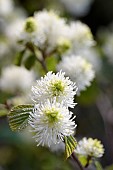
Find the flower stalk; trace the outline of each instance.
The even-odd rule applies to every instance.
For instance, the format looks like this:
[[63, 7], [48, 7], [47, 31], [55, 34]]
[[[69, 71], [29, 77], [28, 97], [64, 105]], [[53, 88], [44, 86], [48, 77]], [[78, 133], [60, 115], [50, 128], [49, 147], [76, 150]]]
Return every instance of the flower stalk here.
[[71, 156], [75, 162], [76, 162], [79, 167], [80, 170], [84, 170], [84, 168], [81, 163], [78, 159], [74, 151]]

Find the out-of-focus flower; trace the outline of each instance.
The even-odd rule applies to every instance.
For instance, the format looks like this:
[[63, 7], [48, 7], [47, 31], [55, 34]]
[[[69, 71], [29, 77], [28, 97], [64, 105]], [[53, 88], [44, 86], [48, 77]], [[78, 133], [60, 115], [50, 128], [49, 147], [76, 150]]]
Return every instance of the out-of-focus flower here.
[[64, 5], [69, 12], [77, 16], [83, 16], [87, 14], [93, 1], [94, 0], [60, 0]]
[[49, 11], [45, 11], [47, 10], [41, 12], [35, 13], [35, 19], [37, 20], [39, 27], [38, 26], [39, 32], [37, 38], [36, 40], [35, 38], [35, 43], [40, 49], [45, 50], [45, 51], [47, 54], [56, 49], [57, 45], [57, 44], [61, 38], [65, 36], [66, 30], [66, 24], [64, 19], [59, 17], [60, 16], [56, 15], [58, 14], [52, 11], [47, 12]]
[[85, 59], [92, 64], [92, 66], [96, 73], [98, 73], [101, 69], [102, 64], [101, 57], [99, 54], [98, 50], [94, 47], [87, 49], [83, 49], [76, 51], [75, 55], [79, 55], [83, 57]]
[[69, 78], [70, 77], [65, 77], [65, 73], [60, 71], [56, 74], [51, 72], [48, 72], [45, 76], [40, 79], [42, 80], [37, 80], [37, 81], [36, 85], [32, 86], [32, 93], [31, 97], [32, 99], [35, 103], [39, 103], [48, 99], [52, 100], [54, 97], [59, 102], [63, 101], [65, 106], [70, 107], [74, 107], [75, 105], [74, 101], [74, 96], [76, 93], [76, 87], [75, 83], [72, 82]]
[[7, 91], [13, 93], [17, 93], [22, 92], [24, 93], [30, 89], [32, 84], [33, 84], [35, 77], [33, 72], [29, 71], [23, 67], [11, 66], [7, 66], [9, 67], [3, 68], [2, 73], [0, 80], [0, 87], [3, 91]]
[[[31, 32], [27, 31], [24, 25], [23, 30], [20, 36], [20, 41], [24, 41], [25, 43], [30, 41], [31, 42], [37, 46], [40, 50], [45, 52], [47, 55], [56, 50], [60, 39], [65, 36], [67, 28], [66, 24], [64, 19], [59, 17], [55, 12], [49, 11], [44, 10], [44, 11], [39, 12], [35, 13], [34, 17], [32, 18], [32, 22], [34, 22], [35, 28], [36, 29]], [[33, 23], [29, 25], [30, 27]], [[27, 20], [26, 23], [27, 25]]]
[[62, 104], [64, 103], [57, 103], [56, 100], [55, 100], [51, 102], [48, 99], [45, 103], [41, 104], [35, 105], [34, 112], [30, 114], [30, 118], [29, 123], [33, 129], [33, 131], [35, 134], [35, 136], [34, 137], [37, 143], [37, 145], [48, 146], [49, 146], [50, 148], [51, 144], [55, 144], [59, 143], [64, 140], [64, 136], [68, 136], [73, 134], [76, 126], [74, 121], [73, 120], [72, 116], [72, 112], [68, 112], [70, 111]]
[[13, 44], [17, 42], [15, 41], [17, 41], [21, 31], [22, 31], [22, 25], [24, 24], [25, 18], [26, 17], [19, 17], [15, 19], [7, 26], [6, 33], [7, 38], [12, 41]]
[[104, 149], [102, 144], [100, 143], [102, 142], [96, 139], [88, 138], [88, 139], [84, 137], [83, 139], [79, 141], [77, 147], [75, 151], [76, 153], [81, 155], [93, 157], [98, 157], [96, 158], [101, 157], [102, 157], [104, 153]]
[[[78, 50], [88, 49], [94, 45], [94, 43], [93, 36], [90, 29], [87, 25], [80, 22], [81, 21], [72, 22], [69, 24], [67, 24], [64, 18], [59, 17], [56, 13], [52, 11], [48, 11], [44, 10], [45, 11], [38, 12], [34, 14], [34, 17], [30, 18], [28, 18], [25, 22], [19, 37], [19, 41], [25, 46], [26, 44], [30, 43], [39, 49], [43, 54], [47, 56], [52, 54], [53, 53], [58, 53], [63, 54], [67, 52], [70, 53], [74, 53]], [[29, 24], [30, 30], [32, 30], [33, 31], [28, 31], [28, 28], [26, 29], [28, 22]], [[34, 28], [34, 27], [35, 25], [35, 29], [30, 28], [32, 27]]]
[[38, 32], [38, 24], [36, 20], [32, 17], [30, 17], [26, 19], [21, 27], [20, 37], [19, 35], [18, 39], [19, 37], [18, 41], [22, 42], [25, 46], [27, 43], [33, 43], [34, 41], [34, 40], [38, 35], [37, 30]]
[[0, 0], [0, 16], [9, 15], [7, 14], [11, 13], [14, 7], [13, 1], [11, 0]]
[[72, 52], [74, 53], [78, 50], [92, 47], [95, 43], [93, 39], [93, 36], [89, 27], [85, 24], [79, 21], [75, 21], [77, 22], [71, 22], [69, 26], [68, 34], [68, 38], [70, 39], [72, 46], [70, 50], [71, 54]]
[[92, 80], [93, 80], [95, 73], [94, 75], [94, 70], [92, 69], [92, 65], [86, 60], [80, 56], [76, 56], [72, 55], [70, 56], [65, 56], [63, 57], [61, 62], [60, 62], [57, 67], [59, 71], [61, 69], [67, 74], [65, 75], [69, 76], [72, 81], [76, 82], [76, 84], [78, 88], [77, 94], [79, 95], [81, 91], [86, 89], [86, 87], [90, 86]]
[[[0, 58], [2, 58], [1, 63], [2, 61], [2, 65], [8, 65], [6, 64], [12, 63], [13, 57], [14, 57], [16, 52], [22, 50], [23, 50], [23, 45], [22, 48], [15, 43], [17, 42], [17, 38], [19, 35], [22, 28], [23, 21], [24, 21], [26, 17], [26, 13], [25, 12], [22, 8], [18, 7], [14, 7], [13, 0], [0, 0], [0, 39], [1, 51], [3, 52], [0, 52]], [[6, 59], [4, 60], [3, 61], [3, 56]], [[5, 49], [6, 47], [6, 51]]]
[[61, 142], [57, 144], [51, 144], [50, 149], [51, 152], [59, 153], [60, 154], [65, 151], [65, 146], [64, 142]]

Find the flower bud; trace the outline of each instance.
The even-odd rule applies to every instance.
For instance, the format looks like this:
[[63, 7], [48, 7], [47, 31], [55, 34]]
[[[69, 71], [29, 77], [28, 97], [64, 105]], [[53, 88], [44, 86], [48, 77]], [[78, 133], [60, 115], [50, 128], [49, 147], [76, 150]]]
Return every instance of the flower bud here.
[[24, 28], [26, 32], [31, 33], [35, 31], [37, 26], [37, 24], [34, 18], [33, 17], [29, 17], [26, 21], [25, 23], [25, 27]]
[[59, 53], [62, 54], [66, 52], [67, 50], [71, 48], [71, 43], [68, 39], [62, 38], [58, 41], [58, 47], [57, 48]]

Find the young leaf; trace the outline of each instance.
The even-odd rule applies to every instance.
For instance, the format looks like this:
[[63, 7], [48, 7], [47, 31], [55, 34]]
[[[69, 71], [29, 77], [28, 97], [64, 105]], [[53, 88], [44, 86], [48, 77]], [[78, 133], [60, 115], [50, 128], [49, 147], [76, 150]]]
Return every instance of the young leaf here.
[[74, 137], [70, 135], [71, 136], [66, 136], [64, 137], [65, 147], [65, 153], [66, 159], [71, 156], [71, 155], [75, 149], [75, 148], [77, 144], [77, 143]]
[[30, 112], [34, 111], [33, 110], [34, 105], [28, 104], [24, 105], [21, 105], [13, 107], [9, 114], [8, 113], [8, 118], [10, 127], [12, 130], [13, 131], [19, 131], [24, 129], [28, 124], [28, 120]]
[[19, 53], [17, 55], [14, 62], [16, 64], [14, 65], [20, 66], [25, 52], [25, 50], [24, 50]]
[[31, 55], [25, 60], [24, 65], [29, 71], [31, 69], [35, 63], [36, 58], [35, 57], [34, 55]]

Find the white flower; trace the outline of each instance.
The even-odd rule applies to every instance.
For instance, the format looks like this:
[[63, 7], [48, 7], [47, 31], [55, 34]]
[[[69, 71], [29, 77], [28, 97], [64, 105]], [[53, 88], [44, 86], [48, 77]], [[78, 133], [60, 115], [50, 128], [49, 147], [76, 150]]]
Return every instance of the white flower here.
[[71, 56], [65, 56], [63, 57], [61, 62], [58, 64], [57, 68], [58, 70], [62, 69], [66, 74], [68, 76], [69, 76], [72, 81], [76, 82], [76, 84], [78, 88], [77, 94], [79, 95], [81, 91], [86, 89], [87, 86], [90, 86], [91, 83], [89, 83], [93, 80], [94, 76], [94, 72], [92, 68], [92, 65], [83, 58], [79, 56], [75, 56], [73, 55]]
[[20, 35], [20, 34], [22, 30], [22, 26], [24, 25], [25, 17], [19, 17], [17, 18], [16, 18], [11, 22], [10, 23], [7, 27], [6, 30], [6, 35], [10, 41], [14, 41], [15, 44], [17, 40]]
[[72, 44], [72, 49], [71, 47], [70, 51], [75, 53], [77, 51], [75, 50], [89, 48], [94, 45], [94, 42], [92, 34], [90, 28], [85, 24], [79, 21], [75, 21], [77, 22], [72, 22], [69, 26], [69, 30], [68, 32], [69, 38]]
[[35, 18], [34, 17], [30, 17], [26, 19], [22, 25], [21, 29], [22, 27], [22, 29], [20, 33], [20, 35], [18, 39], [20, 42], [21, 40], [23, 44], [26, 45], [26, 44], [32, 42], [30, 43], [34, 43], [34, 39], [38, 36], [38, 31], [37, 33], [38, 29], [38, 24]]
[[31, 97], [34, 102], [39, 103], [48, 99], [50, 99], [57, 98], [55, 99], [59, 102], [61, 102], [63, 101], [66, 106], [69, 107], [74, 107], [75, 104], [73, 100], [74, 100], [74, 96], [76, 93], [76, 89], [77, 91], [75, 84], [70, 79], [69, 81], [69, 77], [64, 77], [65, 75], [65, 73], [60, 71], [60, 72], [56, 73], [58, 74], [53, 73], [50, 71], [43, 77], [41, 77], [41, 80], [37, 80], [37, 81], [36, 85], [32, 86], [32, 93]]
[[[83, 57], [85, 59], [92, 64], [92, 66], [96, 73], [99, 73], [100, 69], [101, 71], [102, 64], [101, 57], [98, 50], [96, 48], [92, 47], [88, 49], [83, 49], [76, 51], [75, 55], [78, 56], [79, 55]], [[73, 52], [72, 53], [73, 55]]]
[[[63, 53], [67, 51], [67, 49], [70, 53], [82, 49], [89, 48], [94, 45], [94, 42], [92, 34], [89, 27], [85, 24], [84, 24], [79, 21], [75, 22], [71, 22], [70, 24], [67, 24], [64, 18], [61, 18], [55, 13], [56, 12], [43, 10], [34, 14], [34, 17], [31, 17], [26, 20], [22, 29], [19, 39], [25, 45], [30, 42], [34, 45], [41, 51], [46, 55], [50, 55], [53, 52], [59, 52]], [[28, 31], [31, 30], [33, 31]]]
[[34, 17], [37, 21], [38, 25], [38, 30], [36, 38], [34, 40], [35, 45], [39, 47], [41, 49], [45, 51], [47, 55], [48, 54], [52, 52], [52, 51], [56, 49], [57, 44], [60, 38], [65, 37], [65, 35], [67, 30], [66, 26], [67, 27], [64, 19], [59, 17], [56, 13], [52, 11], [47, 11], [45, 10], [37, 13], [35, 13]]
[[[19, 38], [20, 41], [23, 41], [24, 46], [27, 42], [30, 42], [36, 46], [39, 50], [44, 51], [45, 54], [47, 55], [56, 50], [58, 44], [60, 39], [63, 37], [65, 40], [65, 35], [67, 31], [67, 26], [64, 19], [60, 18], [55, 12], [49, 11], [43, 10], [45, 11], [41, 11], [34, 14], [34, 17], [31, 17], [26, 20]], [[31, 30], [33, 31], [28, 31]]]
[[69, 12], [77, 16], [83, 16], [87, 14], [90, 8], [90, 6], [93, 0], [60, 0], [64, 5]]
[[30, 124], [33, 129], [33, 131], [35, 134], [35, 136], [34, 137], [37, 143], [37, 145], [48, 146], [50, 147], [52, 144], [56, 144], [59, 143], [64, 140], [64, 136], [68, 136], [73, 134], [76, 126], [73, 120], [75, 117], [72, 118], [72, 112], [68, 112], [70, 111], [62, 104], [64, 103], [57, 103], [55, 99], [52, 103], [48, 100], [43, 104], [41, 104], [35, 105], [34, 112], [30, 114], [29, 124]]
[[78, 154], [88, 156], [95, 157], [99, 158], [97, 157], [102, 157], [104, 153], [104, 149], [102, 144], [100, 143], [102, 142], [96, 139], [88, 138], [88, 139], [84, 137], [83, 139], [79, 141], [76, 149], [75, 152]]
[[24, 93], [29, 90], [35, 78], [34, 74], [32, 73], [34, 72], [29, 71], [23, 67], [12, 66], [8, 66], [10, 67], [3, 68], [1, 77], [0, 82], [0, 87], [3, 91], [7, 91], [13, 93], [24, 92]]
[[[2, 34], [5, 35], [6, 39], [7, 37], [10, 42], [11, 46], [13, 45], [11, 43], [13, 38], [14, 40], [18, 37], [15, 36], [19, 35], [20, 35], [20, 30], [22, 30], [22, 22], [25, 20], [26, 16], [26, 12], [21, 8], [18, 7], [14, 8], [13, 6], [13, 10], [9, 11], [8, 13], [1, 16], [0, 14], [0, 33], [2, 30]], [[5, 3], [6, 1], [10, 1], [9, 0], [0, 0], [0, 4], [3, 1]], [[4, 5], [4, 9], [7, 9], [6, 5], [5, 7]], [[1, 8], [2, 8], [1, 4], [0, 7]], [[1, 9], [0, 11], [1, 13]], [[16, 32], [16, 35], [15, 34]]]
[[13, 2], [12, 0], [0, 0], [0, 15], [5, 16], [6, 14], [6, 16], [11, 12], [12, 12], [14, 7]]

